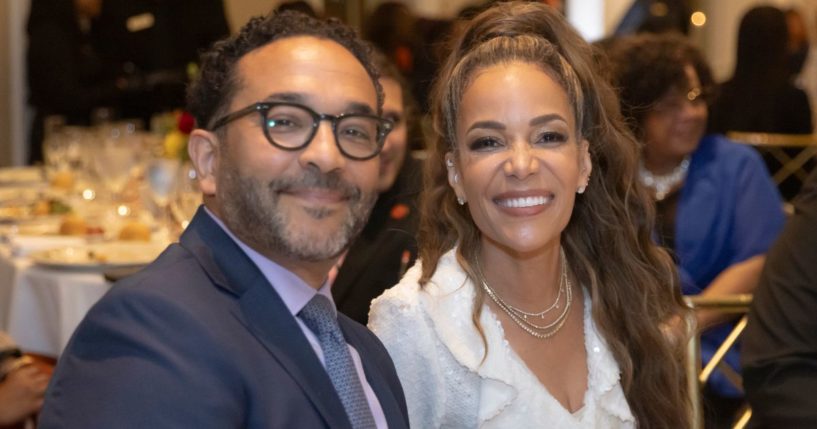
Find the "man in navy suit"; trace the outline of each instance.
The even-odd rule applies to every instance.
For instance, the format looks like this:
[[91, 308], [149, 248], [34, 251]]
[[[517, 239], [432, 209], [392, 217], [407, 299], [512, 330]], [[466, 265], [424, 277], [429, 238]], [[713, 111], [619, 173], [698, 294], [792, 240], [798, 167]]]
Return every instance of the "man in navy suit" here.
[[[362, 326], [335, 312], [326, 282], [327, 273], [364, 224], [377, 195], [378, 153], [392, 124], [379, 117], [384, 97], [366, 48], [349, 28], [336, 21], [321, 22], [298, 13], [284, 13], [251, 20], [236, 36], [219, 43], [203, 57], [201, 76], [188, 93], [188, 103], [199, 127], [190, 135], [189, 152], [198, 172], [204, 203], [180, 239], [144, 270], [120, 282], [89, 312], [60, 358], [47, 393], [39, 427], [126, 428], [291, 428], [408, 427], [405, 399], [391, 360], [380, 342]], [[319, 300], [330, 316], [316, 325], [306, 309]], [[336, 343], [326, 345], [323, 325], [334, 325]], [[349, 377], [338, 383], [340, 366]]]

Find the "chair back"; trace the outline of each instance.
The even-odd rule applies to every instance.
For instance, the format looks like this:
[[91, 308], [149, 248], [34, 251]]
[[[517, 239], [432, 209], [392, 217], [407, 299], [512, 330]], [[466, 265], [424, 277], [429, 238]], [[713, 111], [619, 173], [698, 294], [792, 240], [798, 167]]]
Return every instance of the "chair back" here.
[[817, 161], [817, 134], [782, 134], [729, 131], [726, 136], [731, 140], [755, 147], [768, 160], [775, 160], [770, 172], [775, 183], [780, 187], [784, 182], [795, 181], [797, 190], [806, 179], [810, 170]]
[[[693, 310], [709, 309], [742, 316], [731, 332], [719, 347], [705, 367], [701, 368], [700, 335], [697, 331], [693, 312], [686, 325], [690, 332], [687, 350], [686, 370], [690, 396], [692, 419], [692, 429], [704, 429], [704, 416], [702, 394], [704, 388], [709, 378], [716, 369], [720, 369], [730, 383], [739, 390], [743, 392], [742, 377], [735, 370], [724, 361], [727, 352], [736, 344], [746, 327], [748, 319], [747, 313], [752, 301], [752, 294], [739, 294], [730, 296], [716, 297], [690, 296], [683, 297], [687, 304]], [[746, 406], [739, 417], [732, 429], [741, 429], [745, 427], [751, 417], [751, 410]]]

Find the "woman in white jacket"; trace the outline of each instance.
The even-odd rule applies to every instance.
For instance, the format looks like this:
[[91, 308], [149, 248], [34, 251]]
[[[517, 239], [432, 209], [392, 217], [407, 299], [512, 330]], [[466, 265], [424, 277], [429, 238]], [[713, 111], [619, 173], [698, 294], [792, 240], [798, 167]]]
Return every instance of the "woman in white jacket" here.
[[432, 105], [438, 137], [430, 149], [422, 205], [420, 260], [397, 285], [372, 303], [370, 326], [390, 351], [405, 389], [412, 427], [535, 427], [576, 428], [685, 427], [688, 417], [679, 343], [663, 334], [662, 326], [684, 315], [671, 258], [651, 243], [652, 213], [648, 197], [636, 180], [638, 148], [619, 116], [615, 94], [595, 72], [590, 48], [556, 10], [537, 3], [500, 3], [473, 19], [456, 41], [435, 89]]

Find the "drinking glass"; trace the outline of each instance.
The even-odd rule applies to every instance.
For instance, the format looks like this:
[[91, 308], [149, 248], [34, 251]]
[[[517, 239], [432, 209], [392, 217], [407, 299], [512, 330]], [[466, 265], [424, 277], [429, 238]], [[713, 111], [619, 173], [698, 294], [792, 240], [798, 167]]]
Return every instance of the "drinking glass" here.
[[171, 198], [176, 190], [179, 177], [180, 162], [176, 159], [160, 158], [156, 158], [148, 162], [145, 176], [153, 203], [155, 203], [158, 213], [157, 220], [159, 224], [167, 226], [170, 220], [168, 209]]
[[170, 203], [170, 210], [176, 222], [180, 225], [182, 229], [186, 228], [202, 202], [202, 198], [195, 169], [190, 162], [184, 162], [180, 168], [178, 174], [177, 190]]
[[137, 163], [140, 150], [140, 143], [137, 131], [137, 124], [133, 122], [121, 122], [113, 124], [101, 126], [100, 137], [92, 153], [94, 168], [97, 176], [110, 193], [112, 201], [117, 202], [121, 200], [122, 192], [132, 176], [132, 171]]

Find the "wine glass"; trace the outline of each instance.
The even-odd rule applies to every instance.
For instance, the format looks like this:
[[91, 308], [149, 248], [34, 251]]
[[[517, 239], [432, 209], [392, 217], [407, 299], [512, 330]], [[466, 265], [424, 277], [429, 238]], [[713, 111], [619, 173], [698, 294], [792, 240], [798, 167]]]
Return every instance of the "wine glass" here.
[[137, 131], [137, 123], [128, 121], [101, 126], [100, 136], [92, 153], [94, 169], [97, 176], [109, 192], [112, 202], [117, 203], [121, 202], [123, 192], [132, 176], [132, 172], [138, 161], [138, 152], [140, 152], [140, 143]]
[[179, 179], [180, 162], [176, 159], [162, 158], [155, 158], [147, 163], [145, 176], [152, 199], [155, 204], [158, 211], [157, 221], [161, 225], [167, 226], [170, 222], [168, 210], [171, 198], [176, 190]]
[[173, 217], [182, 229], [186, 228], [192, 218], [195, 214], [199, 206], [202, 202], [202, 197], [198, 182], [196, 170], [190, 162], [184, 162], [180, 168], [178, 174], [178, 179], [176, 192], [170, 203], [170, 210]]

